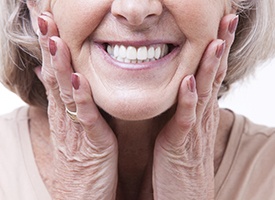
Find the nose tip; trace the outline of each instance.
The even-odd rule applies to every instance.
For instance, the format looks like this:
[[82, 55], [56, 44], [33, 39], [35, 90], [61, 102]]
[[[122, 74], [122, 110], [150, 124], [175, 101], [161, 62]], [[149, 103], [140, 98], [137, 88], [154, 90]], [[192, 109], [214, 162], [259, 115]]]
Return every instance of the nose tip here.
[[112, 5], [111, 12], [116, 18], [123, 22], [133, 26], [138, 26], [143, 24], [148, 19], [156, 18], [157, 16], [161, 15], [162, 11], [162, 5], [159, 0], [114, 0]]

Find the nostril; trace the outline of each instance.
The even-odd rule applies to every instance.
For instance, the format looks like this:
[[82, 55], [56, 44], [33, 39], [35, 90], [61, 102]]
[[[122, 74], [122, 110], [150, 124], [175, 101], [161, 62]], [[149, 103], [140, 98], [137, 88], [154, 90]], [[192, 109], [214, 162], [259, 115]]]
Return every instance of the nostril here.
[[[141, 25], [147, 21], [146, 19], [150, 19], [157, 18], [157, 16], [160, 16], [163, 10], [162, 3], [158, 0], [156, 4], [156, 1], [146, 0], [141, 1], [139, 0], [130, 0], [132, 1], [124, 0], [117, 0], [112, 2], [111, 13], [120, 21], [124, 23], [126, 23], [133, 26], [137, 26]], [[149, 21], [153, 21], [154, 20], [149, 20]]]
[[136, 11], [132, 11], [128, 13], [128, 11], [126, 11], [120, 14], [118, 14], [115, 16], [117, 19], [125, 24], [126, 23], [132, 26], [138, 26], [144, 23], [144, 21], [147, 16], [143, 14]]

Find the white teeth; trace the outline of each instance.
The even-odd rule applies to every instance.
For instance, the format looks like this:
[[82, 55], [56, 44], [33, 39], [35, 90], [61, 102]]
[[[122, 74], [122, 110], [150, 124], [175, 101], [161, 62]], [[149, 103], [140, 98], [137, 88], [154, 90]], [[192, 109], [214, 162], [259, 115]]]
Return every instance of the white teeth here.
[[124, 58], [126, 58], [127, 54], [127, 52], [125, 51], [127, 51], [125, 47], [122, 45], [121, 45], [119, 49], [119, 57]]
[[120, 56], [119, 55], [119, 46], [117, 44], [114, 48], [113, 52], [114, 52], [113, 56], [116, 57]]
[[131, 46], [130, 45], [127, 49], [127, 58], [131, 60], [136, 60], [137, 56], [137, 53], [136, 48], [135, 48]]
[[[154, 47], [150, 47], [148, 50], [148, 58], [150, 59], [154, 58], [155, 52]], [[166, 45], [165, 44], [165, 46], [166, 46]]]
[[144, 45], [143, 47], [139, 47], [137, 51], [137, 59], [140, 60], [146, 60], [147, 58], [147, 49]]
[[111, 55], [115, 54], [114, 53], [113, 51], [114, 49], [110, 46], [108, 44], [107, 48], [107, 52]]
[[159, 59], [161, 54], [161, 48], [159, 47], [157, 47], [155, 51], [155, 53], [154, 57], [157, 59]]
[[142, 46], [138, 48], [131, 46], [126, 47], [123, 45], [107, 45], [107, 51], [110, 56], [117, 60], [121, 62], [128, 63], [137, 63], [148, 62], [152, 61], [157, 60], [167, 55], [169, 50], [168, 49], [168, 45], [166, 44], [160, 44], [162, 45], [157, 45], [146, 47], [147, 46]]

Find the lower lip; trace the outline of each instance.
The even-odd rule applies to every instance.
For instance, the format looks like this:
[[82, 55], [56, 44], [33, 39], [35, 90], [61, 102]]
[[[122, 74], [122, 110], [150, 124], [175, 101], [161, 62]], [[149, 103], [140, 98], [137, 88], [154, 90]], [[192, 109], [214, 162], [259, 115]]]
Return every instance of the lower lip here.
[[97, 47], [103, 55], [104, 59], [109, 63], [115, 67], [127, 70], [142, 70], [156, 68], [163, 66], [165, 66], [165, 64], [171, 61], [179, 53], [180, 49], [179, 47], [175, 47], [170, 53], [160, 59], [153, 61], [146, 62], [140, 63], [125, 63], [118, 61], [110, 56], [105, 50], [103, 46], [104, 45], [98, 44], [100, 43], [95, 43]]

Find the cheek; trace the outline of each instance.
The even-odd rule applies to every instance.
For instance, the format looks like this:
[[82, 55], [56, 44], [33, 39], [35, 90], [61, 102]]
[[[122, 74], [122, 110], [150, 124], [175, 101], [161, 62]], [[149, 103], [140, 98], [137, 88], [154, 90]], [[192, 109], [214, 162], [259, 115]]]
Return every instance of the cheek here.
[[112, 0], [94, 0], [90, 1], [84, 0], [80, 0], [76, 1], [72, 0], [57, 0], [52, 6], [52, 12], [59, 31], [60, 36], [65, 43], [67, 44], [71, 52], [72, 64], [75, 71], [80, 72], [86, 73], [85, 70], [88, 69], [88, 65], [87, 60], [89, 60], [89, 54], [90, 44], [88, 40], [91, 35], [105, 17], [106, 13], [108, 13]]
[[182, 78], [182, 74], [192, 74], [196, 71], [202, 56], [205, 50], [211, 41], [217, 38], [220, 21], [224, 13], [224, 7], [222, 1], [216, 0], [199, 0], [185, 1], [167, 0], [167, 7], [172, 14], [177, 23], [179, 28], [186, 38], [186, 42], [182, 49], [181, 56], [181, 60], [179, 66], [178, 74]]
[[110, 4], [111, 0], [103, 0], [105, 1], [97, 0], [90, 1], [84, 0], [80, 0], [76, 1], [72, 0], [57, 0], [52, 6], [52, 10], [54, 17], [56, 23], [59, 30], [60, 37], [66, 42], [70, 49], [75, 51], [79, 51], [83, 43], [92, 33], [95, 29], [100, 23], [110, 8]]
[[167, 0], [167, 7], [174, 17], [179, 27], [190, 43], [208, 43], [213, 39], [217, 38], [217, 34], [219, 26], [219, 24], [224, 12], [224, 7], [221, 0], [194, 0], [190, 1], [186, 0], [185, 1], [175, 0]]

